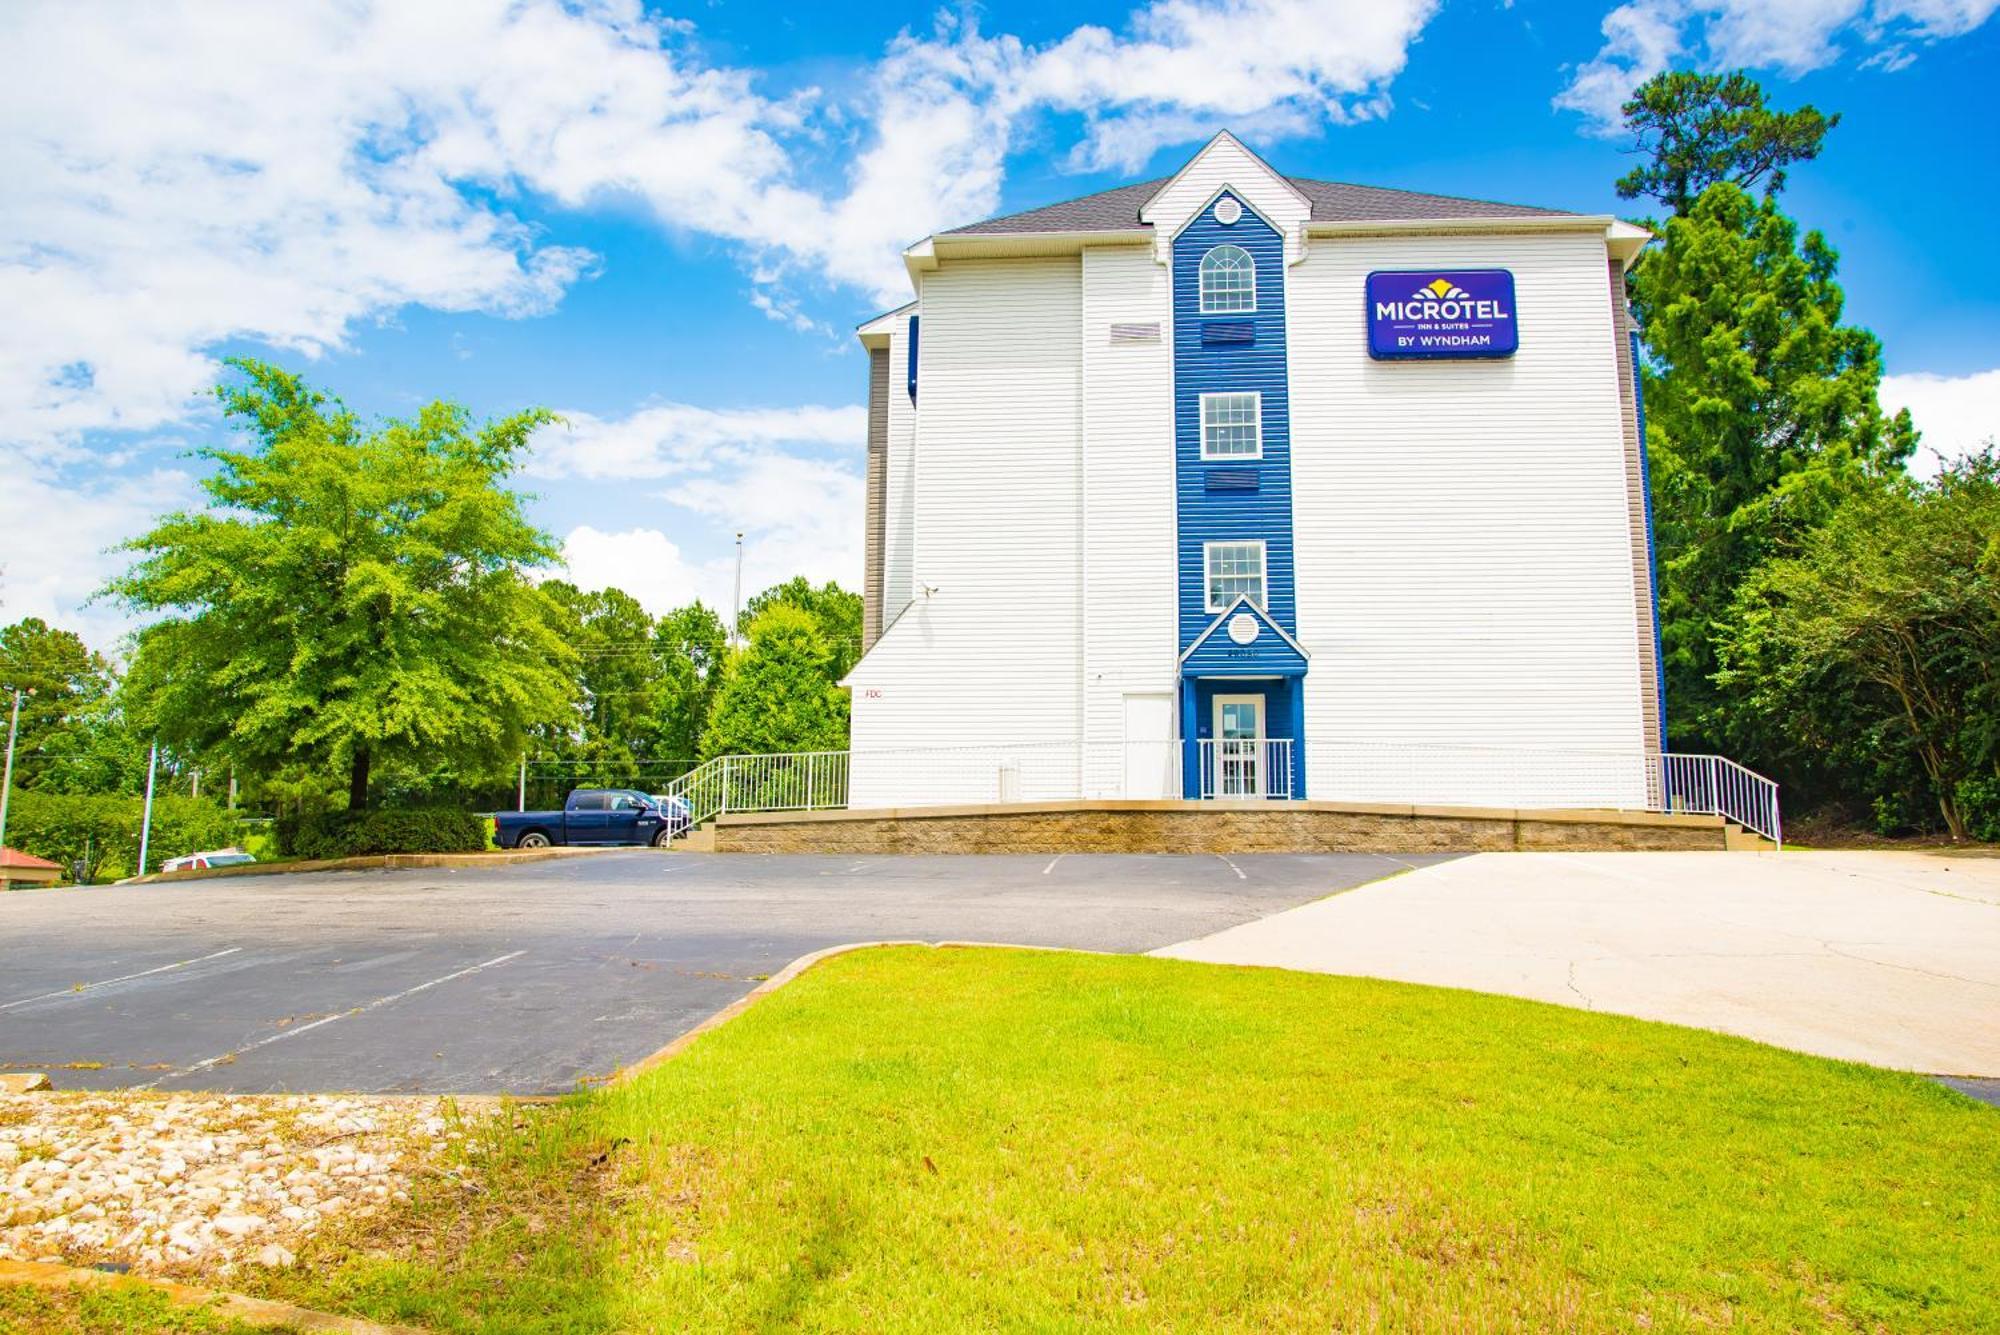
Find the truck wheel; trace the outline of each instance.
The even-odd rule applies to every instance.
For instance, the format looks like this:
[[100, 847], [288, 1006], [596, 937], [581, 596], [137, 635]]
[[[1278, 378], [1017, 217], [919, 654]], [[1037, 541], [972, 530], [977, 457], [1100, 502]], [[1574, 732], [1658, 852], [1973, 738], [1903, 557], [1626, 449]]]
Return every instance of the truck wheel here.
[[517, 842], [516, 847], [522, 849], [538, 849], [550, 847], [551, 841], [547, 835], [539, 831], [531, 831], [522, 835]]
[[652, 840], [652, 846], [656, 848], [665, 848], [670, 845], [674, 836], [673, 829], [666, 827], [662, 827], [657, 831]]

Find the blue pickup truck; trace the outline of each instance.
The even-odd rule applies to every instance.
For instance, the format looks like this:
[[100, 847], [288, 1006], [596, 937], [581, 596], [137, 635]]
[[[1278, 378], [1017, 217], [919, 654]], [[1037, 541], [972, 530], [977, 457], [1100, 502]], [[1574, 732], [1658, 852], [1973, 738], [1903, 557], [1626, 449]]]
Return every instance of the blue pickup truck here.
[[534, 849], [553, 846], [631, 844], [664, 847], [691, 824], [688, 803], [677, 797], [660, 797], [629, 789], [576, 789], [569, 794], [562, 810], [493, 812], [496, 844], [502, 848]]

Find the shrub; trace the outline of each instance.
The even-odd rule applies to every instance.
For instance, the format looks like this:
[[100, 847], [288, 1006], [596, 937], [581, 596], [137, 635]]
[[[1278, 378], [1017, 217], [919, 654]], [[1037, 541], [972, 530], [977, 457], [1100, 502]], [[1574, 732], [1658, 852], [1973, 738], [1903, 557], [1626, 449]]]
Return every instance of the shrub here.
[[2000, 776], [1963, 779], [1957, 789], [1960, 807], [1964, 814], [1969, 834], [1976, 839], [1988, 842], [2000, 842]]
[[286, 855], [311, 860], [403, 853], [479, 852], [489, 845], [489, 824], [482, 815], [450, 808], [406, 808], [357, 812], [335, 811], [280, 817], [276, 825], [278, 845]]
[[[85, 862], [85, 881], [101, 874], [128, 874], [136, 870], [144, 812], [144, 798], [123, 796], [86, 796], [16, 790], [10, 797], [6, 843], [20, 850], [59, 863], [70, 873], [78, 862]], [[162, 795], [155, 800], [148, 850], [148, 870], [155, 870], [168, 858], [231, 844], [240, 832], [238, 818], [210, 800]]]

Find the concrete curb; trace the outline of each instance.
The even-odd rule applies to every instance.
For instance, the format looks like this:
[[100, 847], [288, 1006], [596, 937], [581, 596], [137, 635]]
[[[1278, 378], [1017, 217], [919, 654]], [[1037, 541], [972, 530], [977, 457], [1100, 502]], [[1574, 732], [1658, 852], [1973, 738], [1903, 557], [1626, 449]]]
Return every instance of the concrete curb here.
[[643, 845], [611, 845], [602, 847], [511, 850], [449, 854], [392, 854], [321, 860], [254, 864], [164, 873], [127, 878], [114, 883], [119, 886], [190, 881], [231, 877], [339, 871], [387, 870], [502, 865], [591, 856], [615, 852], [646, 851]]
[[214, 1314], [254, 1327], [271, 1328], [279, 1327], [335, 1335], [429, 1335], [422, 1328], [378, 1323], [325, 1313], [280, 1302], [252, 1298], [161, 1279], [58, 1264], [0, 1259], [0, 1284], [52, 1289], [75, 1287], [111, 1288], [135, 1284], [163, 1294], [175, 1306], [205, 1308]]
[[636, 1078], [674, 1058], [700, 1036], [722, 1026], [751, 1007], [756, 1001], [789, 983], [816, 964], [841, 955], [868, 949], [902, 946], [930, 947], [933, 943], [916, 940], [874, 940], [832, 946], [798, 957], [742, 997], [724, 1007], [639, 1061], [616, 1071], [603, 1087], [616, 1087], [631, 1083]]

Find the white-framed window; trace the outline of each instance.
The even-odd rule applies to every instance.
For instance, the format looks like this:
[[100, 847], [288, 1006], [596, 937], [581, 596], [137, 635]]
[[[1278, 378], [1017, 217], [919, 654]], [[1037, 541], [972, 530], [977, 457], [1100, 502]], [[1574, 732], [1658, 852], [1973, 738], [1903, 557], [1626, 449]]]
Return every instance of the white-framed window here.
[[1200, 394], [1201, 450], [1203, 460], [1253, 460], [1261, 458], [1261, 394], [1257, 392], [1223, 392]]
[[1240, 597], [1246, 596], [1260, 608], [1265, 606], [1266, 596], [1265, 542], [1259, 541], [1204, 543], [1204, 560], [1207, 610], [1212, 613], [1224, 611]]
[[1225, 244], [1210, 249], [1200, 261], [1198, 275], [1201, 314], [1245, 313], [1255, 311], [1256, 303], [1254, 260], [1247, 251], [1237, 245]]

